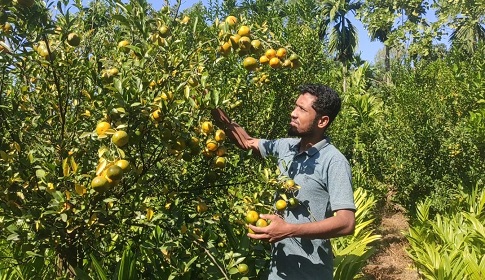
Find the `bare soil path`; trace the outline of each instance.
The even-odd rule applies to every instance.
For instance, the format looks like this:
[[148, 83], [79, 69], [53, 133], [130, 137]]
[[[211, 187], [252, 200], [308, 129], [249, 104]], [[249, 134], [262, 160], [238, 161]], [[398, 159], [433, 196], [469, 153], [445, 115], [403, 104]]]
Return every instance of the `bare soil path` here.
[[377, 244], [377, 251], [363, 270], [364, 275], [364, 279], [371, 280], [416, 280], [420, 279], [418, 273], [411, 260], [405, 251], [408, 244], [403, 232], [407, 232], [409, 228], [408, 220], [403, 213], [403, 209], [397, 207], [386, 205], [381, 222], [376, 232], [383, 237]]

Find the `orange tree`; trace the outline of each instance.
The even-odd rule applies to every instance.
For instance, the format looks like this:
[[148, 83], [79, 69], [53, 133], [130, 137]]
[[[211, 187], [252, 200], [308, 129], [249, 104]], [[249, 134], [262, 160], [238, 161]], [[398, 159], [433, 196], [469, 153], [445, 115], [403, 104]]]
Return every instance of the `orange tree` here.
[[[126, 279], [156, 277], [163, 278], [228, 278], [255, 275], [265, 266], [264, 246], [249, 243], [242, 218], [248, 209], [270, 212], [271, 191], [264, 189], [271, 176], [257, 176], [263, 171], [226, 142], [222, 132], [210, 124], [210, 109], [220, 105], [233, 113], [246, 104], [263, 104], [275, 96], [269, 95], [272, 77], [291, 77], [301, 62], [292, 49], [281, 43], [267, 25], [244, 17], [223, 17], [206, 22], [197, 9], [185, 15], [180, 15], [166, 7], [154, 12], [144, 0], [129, 3], [96, 1], [84, 8], [79, 1], [68, 9], [62, 1], [2, 1], [0, 123], [0, 192], [0, 216], [2, 243], [2, 269], [25, 278], [38, 277], [44, 278], [80, 276], [117, 276]], [[239, 167], [248, 173], [235, 176]]]

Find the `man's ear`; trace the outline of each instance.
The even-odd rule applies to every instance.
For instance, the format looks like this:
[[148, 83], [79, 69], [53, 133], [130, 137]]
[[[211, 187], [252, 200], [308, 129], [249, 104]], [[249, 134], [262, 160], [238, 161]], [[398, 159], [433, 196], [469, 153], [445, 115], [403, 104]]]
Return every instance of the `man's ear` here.
[[317, 125], [320, 128], [325, 129], [329, 124], [330, 120], [328, 116], [324, 115], [324, 116], [319, 117]]

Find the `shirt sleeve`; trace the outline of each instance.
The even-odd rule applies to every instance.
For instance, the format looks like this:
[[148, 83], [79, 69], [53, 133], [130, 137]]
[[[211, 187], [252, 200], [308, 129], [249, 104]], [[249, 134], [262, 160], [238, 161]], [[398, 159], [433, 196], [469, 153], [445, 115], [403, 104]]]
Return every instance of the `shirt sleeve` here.
[[276, 155], [277, 148], [276, 150], [277, 142], [277, 140], [271, 140], [263, 139], [259, 139], [258, 148], [259, 146], [259, 151], [262, 157], [265, 158], [269, 156]]
[[327, 172], [328, 180], [328, 188], [330, 199], [330, 204], [332, 211], [344, 209], [356, 210], [353, 196], [351, 168], [348, 162], [345, 158], [343, 159], [339, 159], [333, 160], [330, 164]]

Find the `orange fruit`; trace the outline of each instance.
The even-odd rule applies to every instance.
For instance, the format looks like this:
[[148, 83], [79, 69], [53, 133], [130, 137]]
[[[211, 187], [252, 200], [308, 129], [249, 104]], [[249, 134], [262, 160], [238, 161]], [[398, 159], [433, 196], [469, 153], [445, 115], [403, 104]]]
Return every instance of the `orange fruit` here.
[[282, 211], [286, 209], [287, 205], [287, 202], [285, 200], [281, 199], [279, 200], [275, 203], [275, 206], [278, 211]]
[[286, 188], [293, 188], [295, 185], [295, 183], [293, 179], [289, 179], [285, 181], [284, 186]]
[[237, 266], [238, 272], [242, 274], [242, 275], [246, 275], [249, 271], [249, 269], [248, 265], [242, 263]]
[[242, 38], [242, 36], [246, 36], [249, 37], [250, 35], [250, 28], [247, 26], [244, 25], [240, 27], [238, 31], [238, 36], [239, 34]]
[[258, 63], [256, 59], [252, 57], [246, 57], [243, 61], [243, 67], [248, 70], [250, 71], [254, 70], [258, 67]]
[[249, 210], [251, 211], [248, 211], [245, 217], [245, 221], [250, 224], [254, 224], [258, 221], [259, 217], [259, 213], [253, 210]]
[[227, 154], [227, 149], [225, 148], [227, 147], [222, 146], [218, 147], [218, 148], [215, 153], [216, 153], [217, 156], [221, 157]]
[[170, 27], [166, 25], [163, 25], [158, 29], [160, 37], [165, 38], [169, 36], [171, 32], [170, 31]]
[[281, 66], [281, 62], [278, 57], [274, 57], [270, 59], [269, 63], [270, 67], [274, 68], [275, 69], [280, 67]]
[[111, 127], [110, 123], [103, 121], [99, 123], [98, 123], [96, 127], [96, 131], [97, 135], [104, 135], [107, 130], [111, 128]]
[[215, 161], [215, 166], [219, 168], [224, 168], [226, 164], [226, 158], [224, 157], [217, 157]]
[[251, 43], [251, 49], [253, 52], [257, 52], [261, 50], [261, 41], [259, 40], [252, 40]]
[[128, 160], [122, 159], [117, 161], [116, 160], [115, 165], [120, 167], [123, 171], [123, 173], [129, 171], [130, 167], [130, 164]]
[[250, 38], [246, 36], [242, 36], [239, 40], [239, 46], [240, 50], [246, 50], [246, 51], [250, 49], [251, 47], [251, 40]]
[[120, 166], [116, 165], [113, 165], [109, 167], [106, 172], [106, 176], [109, 180], [118, 181], [122, 179], [123, 175], [123, 170]]
[[264, 227], [268, 226], [268, 224], [266, 220], [262, 219], [258, 219], [256, 223], [256, 226], [259, 227]]
[[196, 211], [199, 213], [202, 213], [207, 211], [208, 210], [208, 206], [203, 202], [199, 202], [196, 207]]
[[266, 56], [265, 55], [261, 56], [259, 60], [261, 64], [268, 64], [269, 60], [270, 59]]
[[80, 43], [80, 37], [76, 34], [78, 33], [70, 33], [67, 38], [67, 42], [70, 46], [75, 47], [79, 45]]
[[267, 51], [266, 49], [265, 56], [269, 59], [276, 57], [276, 50], [272, 49], [268, 49]]
[[208, 139], [206, 143], [206, 147], [209, 152], [215, 152], [218, 148], [218, 144], [215, 140], [211, 139]]
[[94, 178], [91, 183], [91, 187], [97, 192], [103, 192], [109, 189], [109, 183], [107, 179], [103, 176], [98, 176]]
[[152, 116], [155, 121], [160, 121], [161, 117], [161, 112], [159, 109], [157, 110], [153, 112], [152, 111]]
[[231, 49], [231, 43], [227, 42], [224, 43], [224, 44], [220, 46], [219, 51], [219, 52], [225, 56], [226, 56], [230, 53]]
[[279, 48], [276, 53], [276, 56], [279, 58], [284, 58], [286, 56], [287, 52], [288, 51], [284, 48]]
[[126, 145], [128, 143], [129, 139], [127, 132], [123, 131], [119, 131], [115, 132], [111, 140], [117, 147], [122, 147]]
[[293, 62], [291, 60], [287, 59], [282, 63], [283, 68], [284, 67], [287, 68], [292, 66]]
[[238, 22], [236, 17], [231, 15], [227, 17], [226, 16], [225, 23], [232, 27], [233, 25], [234, 27], [237, 23]]
[[218, 142], [224, 141], [226, 137], [226, 135], [224, 131], [220, 129], [219, 129], [215, 132], [215, 136], [214, 139]]
[[207, 121], [201, 124], [201, 128], [202, 132], [206, 133], [207, 134], [211, 133], [213, 130], [213, 124], [211, 122]]
[[241, 37], [240, 35], [236, 34], [231, 36], [230, 35], [230, 39], [229, 43], [230, 42], [233, 49], [237, 49], [239, 46], [239, 41]]
[[298, 55], [293, 53], [293, 54], [290, 55], [289, 59], [290, 61], [294, 61], [299, 59], [299, 56]]

